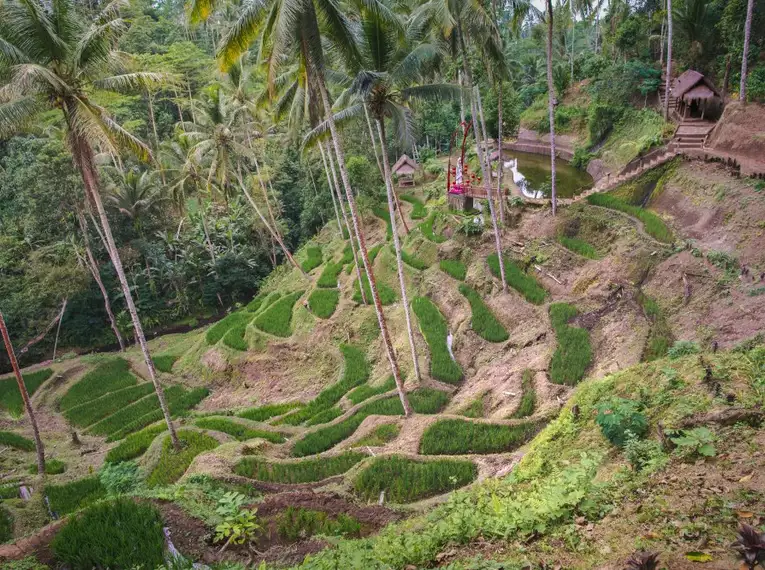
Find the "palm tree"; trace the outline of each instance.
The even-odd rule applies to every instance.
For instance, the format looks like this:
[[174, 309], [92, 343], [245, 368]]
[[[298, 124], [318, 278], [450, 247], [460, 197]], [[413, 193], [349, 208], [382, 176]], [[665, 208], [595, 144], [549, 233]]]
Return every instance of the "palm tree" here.
[[546, 0], [547, 34], [546, 48], [547, 68], [548, 100], [548, 108], [550, 128], [551, 175], [551, 202], [553, 215], [556, 215], [557, 205], [555, 160], [556, 160], [555, 137], [554, 115], [555, 101], [555, 93], [553, 77], [552, 48], [553, 50], [553, 11], [552, 0]]
[[166, 200], [157, 184], [155, 184], [154, 173], [147, 170], [141, 171], [132, 169], [124, 173], [120, 173], [118, 183], [111, 183], [107, 185], [107, 201], [111, 206], [131, 220], [136, 231], [141, 235], [143, 234], [143, 220], [147, 217], [157, 214], [160, 208]]
[[65, 122], [67, 144], [82, 178], [87, 200], [93, 205], [100, 219], [109, 255], [116, 271], [134, 327], [136, 338], [140, 346], [175, 448], [180, 446], [162, 388], [159, 383], [127, 278], [125, 274], [101, 196], [93, 144], [116, 154], [120, 148], [129, 149], [144, 161], [152, 158], [148, 147], [116, 123], [105, 109], [93, 102], [89, 95], [94, 89], [121, 90], [144, 88], [162, 83], [164, 75], [141, 72], [124, 73], [114, 65], [119, 60], [113, 48], [125, 26], [119, 15], [119, 3], [107, 4], [88, 26], [78, 18], [79, 11], [73, 0], [60, 0], [44, 6], [36, 0], [6, 0], [0, 7], [0, 65], [8, 70], [6, 82], [0, 89], [4, 103], [0, 104], [0, 137], [15, 132], [40, 111], [47, 109], [60, 111]]
[[43, 475], [45, 472], [45, 466], [44, 447], [40, 435], [35, 415], [33, 410], [28, 392], [22, 377], [2, 312], [0, 310], [0, 330], [11, 365], [13, 369], [19, 390], [21, 394], [24, 405], [32, 427], [37, 457], [37, 466], [38, 474]]
[[754, 0], [748, 0], [744, 34], [744, 40], [742, 60], [740, 90], [739, 99], [742, 103], [742, 105], [746, 105], [746, 90], [748, 59], [752, 21], [753, 17], [753, 10]]
[[664, 110], [664, 119], [666, 122], [669, 118], [669, 108], [670, 90], [672, 70], [672, 55], [673, 33], [673, 25], [672, 4], [672, 0], [667, 0], [667, 56], [666, 79], [665, 93]]

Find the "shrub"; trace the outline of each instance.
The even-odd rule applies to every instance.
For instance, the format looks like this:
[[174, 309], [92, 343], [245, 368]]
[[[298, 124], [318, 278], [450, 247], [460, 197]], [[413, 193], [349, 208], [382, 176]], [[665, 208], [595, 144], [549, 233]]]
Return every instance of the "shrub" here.
[[237, 416], [254, 421], [264, 421], [276, 416], [279, 416], [297, 408], [301, 408], [303, 404], [299, 402], [286, 402], [288, 403], [273, 404], [269, 404], [262, 406], [248, 409], [238, 413]]
[[[395, 302], [397, 298], [395, 291], [390, 287], [388, 285], [377, 280], [377, 289], [382, 305], [389, 305]], [[372, 296], [369, 282], [364, 271], [361, 272], [364, 288], [364, 289], [367, 300], [371, 305], [372, 302]], [[361, 304], [362, 300], [358, 280], [359, 279], [355, 279], [353, 288], [354, 292], [352, 298], [354, 302]]]
[[9, 512], [0, 505], [0, 544], [10, 541], [13, 537], [13, 520]]
[[653, 440], [641, 440], [630, 433], [624, 447], [625, 457], [631, 465], [635, 471], [643, 471], [652, 472], [664, 466], [667, 461], [667, 457], [663, 450], [660, 442]]
[[158, 370], [165, 373], [171, 373], [175, 362], [179, 359], [179, 355], [167, 355], [158, 355], [152, 358], [155, 368]]
[[428, 217], [425, 221], [419, 225], [419, 227], [425, 237], [430, 241], [436, 243], [442, 243], [448, 240], [446, 237], [440, 234], [436, 234], [434, 231], [434, 226], [436, 219], [436, 213], [434, 210]]
[[345, 412], [341, 408], [337, 407], [332, 407], [318, 413], [310, 418], [306, 423], [307, 426], [311, 426], [318, 425], [330, 422], [340, 416]]
[[273, 335], [281, 337], [289, 337], [292, 333], [290, 326], [295, 302], [302, 296], [303, 292], [296, 292], [284, 296], [255, 318], [254, 323], [260, 330]]
[[[24, 407], [22, 398], [15, 377], [0, 380], [0, 409], [4, 409], [14, 418], [20, 417], [24, 412]], [[33, 372], [23, 374], [22, 378], [30, 396], [52, 375], [52, 369], [46, 368]]]
[[277, 519], [277, 532], [282, 539], [290, 541], [303, 540], [317, 534], [328, 536], [360, 536], [361, 530], [361, 524], [353, 517], [340, 513], [335, 517], [330, 517], [326, 512], [294, 507], [290, 505]]
[[[45, 473], [49, 475], [53, 475], [62, 474], [66, 471], [67, 467], [65, 463], [62, 460], [46, 458], [45, 465]], [[38, 470], [37, 464], [33, 463], [28, 466], [28, 472], [31, 474], [37, 474]]]
[[152, 487], [169, 484], [178, 480], [185, 472], [195, 457], [201, 453], [216, 448], [219, 444], [217, 440], [202, 433], [186, 430], [178, 431], [178, 437], [184, 447], [177, 453], [173, 448], [170, 435], [164, 440], [159, 461], [152, 471], [146, 481], [147, 487]]
[[[541, 305], [547, 296], [547, 292], [532, 275], [526, 273], [513, 261], [506, 257], [504, 259], [505, 273], [507, 284], [517, 291], [529, 302], [536, 305]], [[491, 272], [495, 277], [499, 278], [500, 276], [498, 257], [495, 252], [486, 259]]]
[[425, 218], [427, 214], [427, 209], [422, 201], [413, 195], [409, 194], [399, 196], [400, 200], [405, 201], [413, 205], [413, 209], [410, 215], [411, 220], [416, 220]]
[[125, 440], [108, 452], [105, 459], [106, 463], [116, 463], [129, 460], [143, 455], [157, 436], [167, 430], [167, 426], [163, 423], [157, 425], [151, 426], [128, 436]]
[[46, 485], [44, 491], [50, 503], [51, 510], [61, 516], [83, 508], [104, 497], [106, 492], [98, 477], [94, 476], [60, 485]]
[[338, 287], [338, 277], [344, 267], [344, 263], [327, 263], [324, 268], [317, 282], [317, 286], [321, 288], [328, 288], [332, 289]]
[[35, 442], [29, 439], [10, 431], [0, 431], [0, 445], [8, 446], [23, 451], [35, 451]]
[[407, 253], [402, 247], [401, 252], [402, 261], [411, 267], [418, 270], [424, 270], [428, 268], [429, 264], [414, 255]]
[[372, 207], [372, 211], [374, 215], [383, 220], [386, 224], [386, 241], [392, 239], [392, 227], [390, 215], [387, 207], [383, 207], [382, 205]]
[[138, 567], [155, 568], [162, 565], [164, 560], [165, 537], [163, 531], [163, 521], [157, 509], [150, 505], [137, 503], [130, 499], [118, 499], [113, 501], [91, 507], [80, 517], [71, 519], [61, 530], [51, 543], [51, 549], [57, 562], [75, 570], [90, 570], [94, 568], [109, 568], [114, 570], [129, 569]]
[[317, 316], [325, 319], [330, 317], [334, 313], [339, 300], [339, 292], [335, 289], [316, 289], [311, 294], [308, 299], [309, 306], [312, 312]]
[[570, 163], [574, 167], [584, 171], [586, 171], [589, 163], [596, 155], [587, 151], [585, 147], [581, 147], [577, 146], [574, 151], [574, 154]]
[[676, 445], [680, 454], [689, 457], [712, 457], [716, 455], [717, 451], [714, 445], [717, 438], [711, 430], [703, 425], [692, 429], [674, 431], [668, 434], [672, 442]]
[[426, 428], [420, 442], [420, 453], [424, 455], [457, 455], [475, 453], [481, 454], [506, 452], [516, 449], [533, 437], [538, 430], [538, 425], [531, 423], [510, 426], [497, 424], [479, 423], [466, 420], [456, 420], [448, 419], [439, 421]]
[[589, 259], [597, 259], [600, 257], [596, 249], [592, 245], [581, 239], [559, 235], [557, 238], [559, 243], [571, 251]]
[[680, 341], [676, 341], [669, 349], [667, 354], [670, 359], [674, 360], [684, 356], [700, 353], [700, 348], [697, 342], [691, 341]]
[[468, 300], [471, 306], [472, 314], [471, 327], [480, 336], [486, 340], [492, 342], [505, 342], [509, 337], [507, 331], [490, 310], [478, 294], [471, 288], [464, 284], [460, 284], [459, 290]]
[[640, 404], [636, 401], [615, 397], [598, 405], [597, 410], [596, 422], [599, 426], [603, 434], [610, 442], [618, 447], [623, 447], [630, 437], [643, 438], [648, 430], [648, 422], [646, 417], [640, 410]]
[[152, 383], [147, 382], [112, 392], [88, 402], [67, 409], [64, 413], [65, 418], [72, 424], [79, 427], [87, 427], [120, 410], [153, 392], [154, 388]]
[[416, 315], [431, 352], [430, 367], [430, 373], [433, 378], [453, 384], [459, 383], [463, 376], [462, 368], [453, 360], [447, 345], [447, 337], [448, 333], [447, 322], [435, 304], [426, 297], [415, 297], [412, 302], [412, 307]]
[[353, 452], [346, 452], [336, 456], [289, 462], [270, 462], [254, 457], [244, 457], [234, 468], [234, 474], [265, 482], [270, 482], [290, 484], [296, 484], [320, 481], [336, 475], [344, 473], [367, 456], [365, 454]]
[[387, 500], [396, 503], [408, 503], [456, 489], [473, 481], [477, 475], [477, 468], [472, 462], [447, 460], [427, 461], [418, 461], [398, 456], [376, 458], [360, 474], [354, 482], [355, 491], [365, 500], [376, 500], [384, 490]]
[[246, 326], [241, 325], [230, 328], [223, 338], [223, 344], [237, 351], [246, 352], [249, 347], [249, 343], [245, 340]]
[[536, 394], [534, 384], [534, 371], [527, 369], [523, 371], [522, 380], [522, 397], [518, 407], [510, 416], [511, 419], [521, 419], [533, 415], [536, 404]]
[[624, 212], [638, 219], [642, 222], [646, 232], [656, 240], [665, 243], [672, 243], [673, 239], [672, 232], [660, 217], [652, 212], [641, 207], [628, 204], [616, 197], [606, 193], [596, 193], [589, 195], [586, 199], [590, 204]]
[[226, 334], [229, 330], [235, 327], [246, 327], [252, 321], [253, 317], [251, 313], [244, 311], [239, 311], [231, 313], [213, 325], [207, 332], [205, 337], [207, 344], [212, 345], [217, 344]]
[[61, 409], [65, 411], [78, 405], [88, 402], [105, 394], [137, 384], [137, 379], [129, 372], [129, 363], [120, 357], [102, 363], [86, 374], [68, 390], [61, 400], [60, 405]]
[[281, 443], [285, 441], [285, 436], [277, 432], [263, 430], [253, 429], [229, 419], [219, 417], [199, 418], [195, 423], [196, 426], [204, 429], [219, 431], [230, 435], [241, 441], [257, 438], [261, 438], [273, 443]]
[[350, 401], [355, 405], [373, 396], [385, 393], [395, 388], [395, 382], [394, 377], [390, 375], [385, 382], [377, 386], [371, 386], [368, 384], [364, 384], [353, 389], [347, 396]]
[[588, 331], [582, 328], [569, 326], [567, 322], [577, 314], [577, 309], [565, 303], [555, 303], [550, 306], [550, 314], [551, 322], [557, 338], [557, 347], [550, 363], [550, 378], [555, 383], [573, 386], [577, 384], [584, 376], [592, 361], [592, 350]]
[[440, 269], [452, 277], [463, 282], [465, 280], [467, 271], [466, 265], [460, 261], [456, 260], [442, 260], [439, 265]]
[[595, 103], [589, 106], [587, 122], [588, 122], [589, 141], [590, 145], [595, 145], [601, 141], [611, 130], [616, 122], [620, 117], [622, 113], [622, 108], [600, 103]]
[[384, 445], [389, 442], [394, 440], [398, 436], [400, 429], [398, 425], [394, 424], [384, 424], [377, 427], [367, 435], [357, 441], [354, 445], [354, 447], [364, 447], [369, 446], [371, 447]]
[[139, 480], [137, 463], [131, 461], [126, 461], [119, 463], [106, 463], [99, 472], [99, 480], [109, 496], [115, 496], [128, 493], [134, 490], [138, 485]]
[[320, 247], [314, 247], [306, 247], [306, 258], [301, 264], [301, 268], [307, 273], [321, 265], [323, 260], [322, 255], [322, 251]]

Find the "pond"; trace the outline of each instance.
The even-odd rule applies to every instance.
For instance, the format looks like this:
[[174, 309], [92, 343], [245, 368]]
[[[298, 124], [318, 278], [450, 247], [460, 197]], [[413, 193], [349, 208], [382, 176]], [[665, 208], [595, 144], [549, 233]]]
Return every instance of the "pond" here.
[[[502, 156], [506, 175], [512, 175], [514, 181], [519, 187], [523, 195], [529, 198], [544, 198], [542, 190], [549, 183], [551, 176], [551, 162], [549, 156], [515, 151], [504, 151]], [[593, 179], [587, 172], [577, 169], [564, 160], [559, 158], [555, 160], [556, 172], [556, 188], [558, 198], [567, 198], [575, 196], [593, 186]]]

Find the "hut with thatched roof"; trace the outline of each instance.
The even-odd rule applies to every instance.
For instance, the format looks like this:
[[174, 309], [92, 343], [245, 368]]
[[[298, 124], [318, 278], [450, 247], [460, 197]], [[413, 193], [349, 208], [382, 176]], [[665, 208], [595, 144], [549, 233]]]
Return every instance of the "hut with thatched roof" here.
[[682, 118], [690, 117], [704, 119], [717, 119], [722, 111], [723, 101], [720, 93], [710, 80], [700, 73], [694, 70], [687, 70], [675, 79], [671, 86], [671, 95], [676, 98], [676, 109]]
[[405, 187], [414, 186], [414, 175], [419, 167], [416, 161], [404, 154], [395, 163], [392, 168], [392, 174], [398, 177], [399, 187]]

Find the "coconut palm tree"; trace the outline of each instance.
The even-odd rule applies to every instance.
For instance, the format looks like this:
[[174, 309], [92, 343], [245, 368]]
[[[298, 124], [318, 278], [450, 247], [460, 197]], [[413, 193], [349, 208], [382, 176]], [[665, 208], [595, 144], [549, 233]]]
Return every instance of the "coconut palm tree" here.
[[149, 170], [140, 171], [136, 169], [132, 169], [124, 173], [119, 173], [118, 180], [107, 185], [107, 202], [116, 210], [131, 220], [136, 231], [142, 235], [143, 231], [143, 219], [157, 214], [159, 210], [166, 201], [158, 184], [155, 183], [155, 174]]
[[669, 120], [669, 108], [670, 90], [672, 70], [672, 57], [673, 35], [673, 25], [672, 2], [671, 0], [667, 0], [667, 53], [666, 76], [664, 111], [664, 119], [665, 121]]
[[100, 219], [108, 251], [118, 277], [139, 344], [174, 446], [180, 448], [162, 387], [159, 383], [128, 281], [123, 268], [102, 199], [93, 144], [116, 155], [120, 149], [128, 149], [145, 161], [152, 158], [149, 148], [115, 122], [106, 110], [91, 100], [90, 94], [94, 89], [113, 90], [145, 89], [162, 83], [165, 78], [162, 74], [141, 72], [124, 73], [114, 46], [126, 26], [119, 16], [120, 1], [108, 4], [87, 23], [80, 18], [80, 12], [73, 0], [58, 0], [49, 4], [33, 0], [6, 0], [0, 7], [0, 69], [5, 70], [0, 96], [0, 137], [15, 132], [41, 111], [52, 109], [60, 112], [64, 120], [67, 144], [82, 178], [87, 199], [95, 209]]
[[548, 109], [550, 128], [551, 178], [551, 202], [553, 215], [556, 215], [557, 205], [556, 180], [555, 159], [556, 161], [555, 138], [554, 112], [555, 104], [555, 93], [553, 77], [552, 48], [553, 50], [553, 9], [552, 0], [546, 0], [547, 35], [546, 46], [548, 97]]
[[746, 105], [746, 86], [748, 70], [747, 71], [750, 41], [753, 13], [754, 0], [748, 0], [747, 7], [747, 12], [744, 33], [744, 39], [742, 59], [740, 89], [739, 98], [743, 105]]
[[45, 472], [45, 466], [44, 447], [40, 435], [35, 415], [31, 403], [28, 391], [22, 377], [15, 354], [2, 312], [0, 310], [0, 330], [5, 346], [17, 383], [25, 408], [26, 412], [29, 417], [33, 432], [37, 458], [37, 466], [38, 474], [43, 475]]

